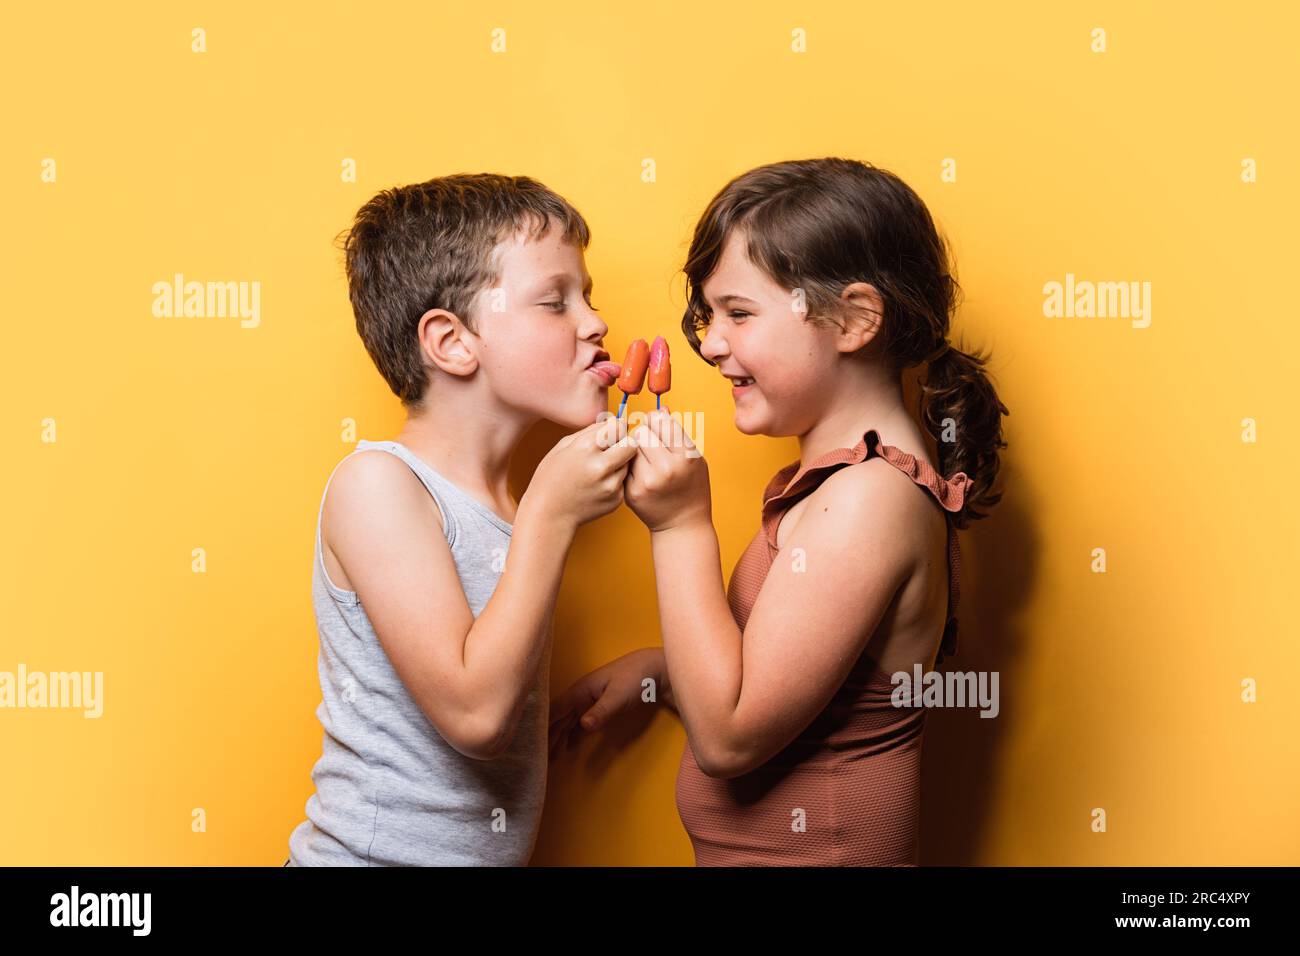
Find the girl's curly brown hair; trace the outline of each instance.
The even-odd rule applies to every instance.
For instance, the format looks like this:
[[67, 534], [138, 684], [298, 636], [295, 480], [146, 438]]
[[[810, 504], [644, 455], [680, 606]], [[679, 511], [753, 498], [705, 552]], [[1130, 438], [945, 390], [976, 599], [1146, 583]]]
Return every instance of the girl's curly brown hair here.
[[897, 371], [927, 364], [920, 399], [920, 420], [936, 441], [939, 473], [947, 477], [964, 471], [970, 480], [962, 510], [952, 520], [963, 529], [1002, 499], [993, 489], [1000, 465], [999, 449], [1005, 448], [1000, 418], [1008, 413], [984, 368], [988, 356], [963, 350], [948, 340], [950, 322], [962, 294], [951, 267], [949, 249], [921, 198], [895, 174], [863, 162], [838, 157], [770, 164], [737, 176], [717, 194], [697, 224], [685, 267], [688, 301], [681, 328], [698, 355], [701, 330], [707, 327], [710, 313], [701, 289], [714, 270], [727, 240], [735, 228], [743, 230], [749, 259], [785, 288], [804, 290], [808, 321], [833, 322], [839, 310], [840, 292], [852, 282], [869, 282], [884, 300], [882, 336], [886, 355]]

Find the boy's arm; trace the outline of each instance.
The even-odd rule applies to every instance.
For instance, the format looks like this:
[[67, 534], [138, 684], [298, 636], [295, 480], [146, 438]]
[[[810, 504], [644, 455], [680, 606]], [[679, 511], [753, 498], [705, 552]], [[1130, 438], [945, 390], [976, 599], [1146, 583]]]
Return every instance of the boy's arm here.
[[452, 746], [467, 756], [489, 760], [509, 745], [546, 649], [545, 641], [565, 561], [577, 528], [561, 517], [551, 517], [525, 500], [520, 504], [502, 576], [491, 599], [476, 620], [468, 605], [434, 505], [426, 489], [405, 464], [389, 454], [358, 453], [336, 472], [326, 502], [329, 544], [353, 586], [397, 674], [423, 712]]

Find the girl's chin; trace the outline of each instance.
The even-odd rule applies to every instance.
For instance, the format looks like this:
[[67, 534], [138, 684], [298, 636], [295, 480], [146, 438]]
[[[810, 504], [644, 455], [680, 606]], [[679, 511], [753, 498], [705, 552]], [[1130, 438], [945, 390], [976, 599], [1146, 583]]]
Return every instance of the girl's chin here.
[[762, 435], [772, 437], [786, 437], [799, 433], [781, 427], [781, 422], [774, 420], [768, 412], [750, 408], [737, 408], [734, 417], [734, 423], [737, 430], [746, 435]]
[[743, 412], [738, 410], [734, 418], [734, 422], [737, 430], [744, 434], [751, 435], [767, 434], [765, 424], [761, 418], [750, 413]]

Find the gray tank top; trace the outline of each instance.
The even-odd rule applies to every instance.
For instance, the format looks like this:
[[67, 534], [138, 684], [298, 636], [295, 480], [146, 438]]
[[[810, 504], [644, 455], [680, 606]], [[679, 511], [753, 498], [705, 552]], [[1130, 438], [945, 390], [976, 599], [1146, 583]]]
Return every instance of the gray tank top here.
[[[315, 712], [323, 728], [322, 754], [311, 772], [316, 791], [306, 802], [306, 817], [290, 834], [290, 865], [392, 866], [397, 865], [525, 865], [534, 850], [546, 786], [551, 622], [547, 624], [546, 648], [535, 687], [529, 693], [515, 737], [503, 756], [487, 762], [464, 756], [446, 742], [411, 697], [389, 661], [355, 592], [336, 587], [325, 570], [320, 530], [328, 479], [318, 512], [312, 597], [319, 633], [318, 672], [323, 700]], [[442, 514], [446, 536], [468, 604], [477, 618], [497, 587], [513, 526], [441, 475], [400, 442], [360, 440], [352, 454], [371, 449], [392, 453], [404, 461], [422, 481]]]

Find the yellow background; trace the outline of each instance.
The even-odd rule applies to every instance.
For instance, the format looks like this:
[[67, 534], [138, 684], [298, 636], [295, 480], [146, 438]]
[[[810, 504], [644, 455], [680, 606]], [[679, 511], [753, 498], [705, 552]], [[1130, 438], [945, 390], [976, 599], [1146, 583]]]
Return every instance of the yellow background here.
[[[984, 348], [1007, 406], [1006, 499], [993, 518], [966, 533], [960, 668], [1000, 671], [1001, 716], [932, 711], [925, 745], [922, 862], [969, 864], [1294, 864], [1300, 861], [1300, 657], [1295, 640], [1296, 441], [1297, 319], [1292, 285], [1297, 215], [1294, 16], [1275, 4], [1021, 4], [993, 13], [976, 4], [745, 3], [726, 13], [706, 3], [638, 4], [144, 4], [131, 13], [97, 5], [25, 4], [8, 11], [0, 58], [6, 105], [0, 163], [5, 360], [0, 396], [4, 457], [0, 670], [103, 670], [106, 713], [0, 710], [0, 864], [280, 864], [311, 789], [310, 768], [320, 752], [316, 637], [309, 592], [314, 528], [324, 479], [346, 451], [340, 421], [355, 418], [360, 438], [394, 437], [401, 413], [356, 338], [334, 236], [377, 189], [463, 170], [533, 175], [572, 200], [595, 232], [587, 259], [616, 358], [632, 337], [666, 333], [676, 354], [673, 408], [703, 412], [726, 573], [755, 531], [764, 483], [798, 454], [794, 443], [737, 434], [726, 382], [690, 354], [680, 333], [682, 259], [697, 215], [727, 179], [762, 162], [829, 155], [860, 157], [897, 172], [921, 194], [954, 244], [966, 301], [954, 330]], [[691, 849], [674, 810], [673, 784], [684, 733], [668, 713], [584, 743], [554, 764], [536, 864], [690, 864]], [[571, 558], [557, 614], [554, 690], [619, 653], [658, 641], [647, 534], [625, 510], [583, 530]], [[151, 285], [178, 272], [192, 279], [262, 282], [261, 326], [242, 330], [236, 319], [153, 318]], [[1152, 322], [1044, 318], [1042, 286], [1070, 272], [1080, 279], [1152, 282]], [[207, 53], [191, 53], [191, 28], [206, 29]], [[1242, 183], [1242, 158], [1257, 159], [1258, 183]], [[341, 182], [342, 158], [357, 159], [358, 182]], [[193, 547], [207, 549], [207, 573], [191, 573]], [[492, 28], [506, 29], [507, 53], [490, 52]], [[1258, 703], [1241, 702], [1242, 679], [1258, 681]], [[807, 53], [790, 52], [792, 29], [807, 30]], [[57, 160], [57, 182], [40, 182], [43, 158]], [[1095, 547], [1107, 549], [1108, 573], [1091, 572]], [[41, 442], [42, 419], [57, 420], [57, 443]], [[1107, 832], [1091, 832], [1092, 808], [1107, 810]], [[190, 832], [193, 808], [207, 811], [207, 832]], [[1090, 51], [1094, 27], [1107, 30], [1107, 52]], [[939, 181], [946, 157], [957, 161], [957, 182]], [[1246, 417], [1258, 421], [1258, 442], [1241, 441]], [[657, 182], [641, 181], [642, 159], [656, 160]]]

